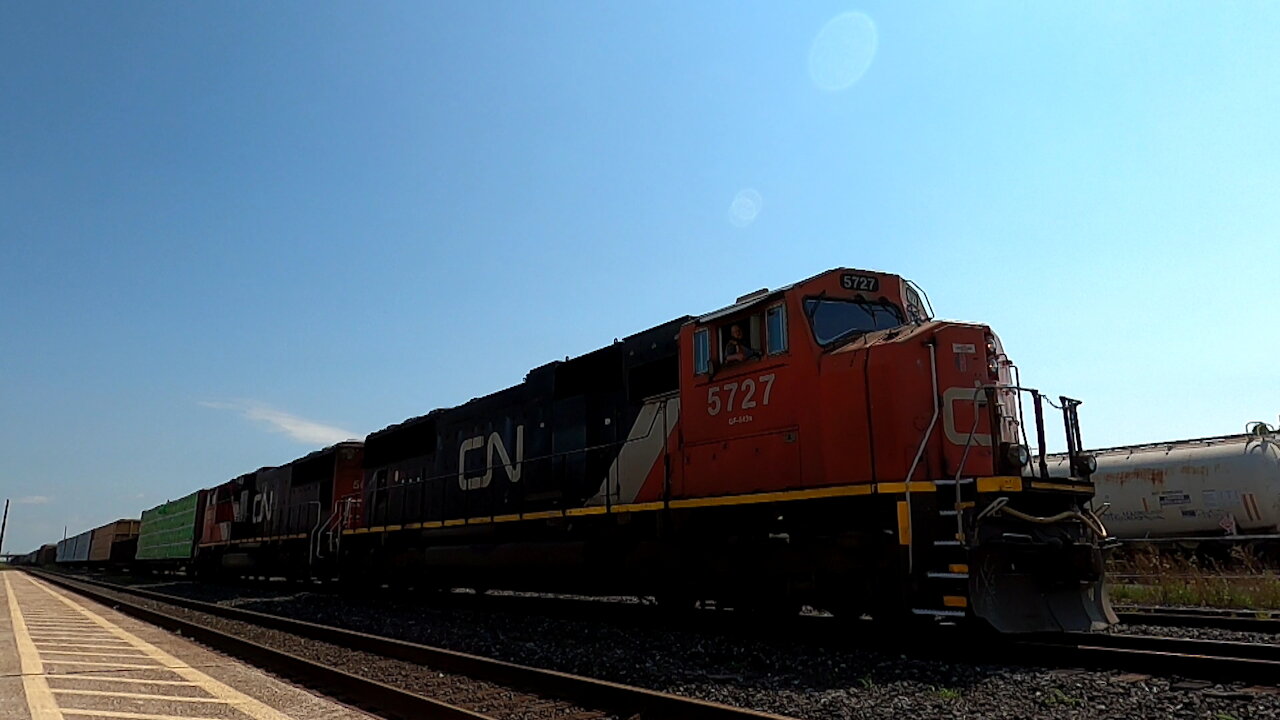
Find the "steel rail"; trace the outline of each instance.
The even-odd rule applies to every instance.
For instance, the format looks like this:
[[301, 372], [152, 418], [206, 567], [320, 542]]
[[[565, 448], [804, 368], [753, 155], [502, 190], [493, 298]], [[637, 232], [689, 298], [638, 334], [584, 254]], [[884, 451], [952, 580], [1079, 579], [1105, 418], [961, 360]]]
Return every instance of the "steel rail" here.
[[1259, 617], [1257, 613], [1226, 611], [1219, 612], [1195, 608], [1136, 608], [1116, 612], [1122, 623], [1129, 624], [1220, 629], [1271, 634], [1280, 634], [1280, 617]]
[[792, 718], [555, 671], [274, 615], [178, 597], [153, 591], [80, 578], [71, 579], [54, 572], [27, 570], [40, 578], [109, 604], [143, 620], [174, 629], [240, 656], [239, 648], [248, 652], [246, 659], [257, 665], [260, 657], [268, 665], [274, 662], [272, 654], [285, 656], [284, 663], [301, 669], [302, 676], [312, 676], [313, 668], [321, 667], [325, 674], [335, 674], [333, 680], [325, 679], [321, 688], [340, 687], [368, 703], [406, 717], [469, 718], [473, 720], [486, 717], [450, 705], [438, 712], [400, 710], [395, 702], [446, 704], [277, 651], [181, 618], [125, 602], [102, 591], [129, 595], [231, 620], [238, 621], [389, 658], [427, 666], [438, 671], [451, 673], [640, 720], [793, 720]]
[[1082, 633], [1066, 633], [1019, 641], [1016, 646], [1033, 657], [1051, 658], [1059, 666], [1065, 661], [1084, 666], [1103, 666], [1151, 674], [1168, 674], [1177, 676], [1268, 685], [1280, 684], [1280, 645], [1148, 636]]

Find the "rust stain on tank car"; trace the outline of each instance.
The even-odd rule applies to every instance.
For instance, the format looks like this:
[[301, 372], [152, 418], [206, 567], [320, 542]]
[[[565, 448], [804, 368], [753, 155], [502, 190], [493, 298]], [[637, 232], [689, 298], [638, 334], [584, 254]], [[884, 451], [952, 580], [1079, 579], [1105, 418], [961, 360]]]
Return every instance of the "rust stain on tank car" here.
[[1113, 482], [1119, 484], [1123, 484], [1129, 481], [1138, 480], [1144, 480], [1149, 482], [1153, 485], [1163, 485], [1165, 481], [1166, 471], [1162, 469], [1154, 469], [1138, 468], [1140, 469], [1130, 470], [1120, 472], [1106, 473], [1102, 475], [1104, 482]]

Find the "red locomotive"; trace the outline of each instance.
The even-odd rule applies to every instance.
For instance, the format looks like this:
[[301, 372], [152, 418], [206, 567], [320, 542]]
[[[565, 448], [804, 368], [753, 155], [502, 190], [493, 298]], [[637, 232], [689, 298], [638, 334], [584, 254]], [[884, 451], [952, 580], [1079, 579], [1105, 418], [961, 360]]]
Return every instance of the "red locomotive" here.
[[[708, 600], [744, 610], [788, 610], [803, 604], [875, 617], [977, 618], [1004, 632], [1095, 629], [1116, 622], [1102, 588], [1102, 550], [1107, 532], [1090, 508], [1092, 459], [1082, 453], [1075, 400], [1061, 398], [1072, 477], [1051, 479], [1046, 468], [1042, 395], [1017, 386], [998, 339], [986, 326], [933, 320], [916, 287], [896, 275], [840, 268], [777, 290], [756, 292], [710, 315], [675, 319], [579, 357], [534, 368], [518, 386], [413, 419], [277, 468], [265, 468], [200, 494], [194, 564], [204, 572], [307, 575], [431, 587], [468, 587], [652, 595], [677, 606]], [[1030, 395], [1033, 417], [1023, 420], [1023, 395]], [[1030, 429], [1042, 455], [1028, 458]], [[145, 515], [140, 546], [151, 546]]]
[[[891, 274], [837, 268], [783, 289], [756, 292], [715, 313], [672, 321], [577, 358], [537, 368], [518, 386], [373, 433], [366, 442], [363, 526], [345, 529], [341, 544], [345, 571], [426, 584], [651, 594], [678, 604], [708, 599], [739, 608], [787, 608], [806, 603], [840, 612], [982, 618], [1001, 631], [1096, 628], [1114, 621], [1101, 586], [1103, 527], [1087, 506], [1093, 494], [1086, 457], [1076, 459], [1077, 477], [1056, 480], [1031, 472], [1018, 395], [997, 338], [985, 326], [932, 321], [913, 285]], [[1080, 448], [1075, 402], [1063, 399], [1072, 455]], [[1033, 395], [1039, 448], [1044, 445], [1040, 395]]]

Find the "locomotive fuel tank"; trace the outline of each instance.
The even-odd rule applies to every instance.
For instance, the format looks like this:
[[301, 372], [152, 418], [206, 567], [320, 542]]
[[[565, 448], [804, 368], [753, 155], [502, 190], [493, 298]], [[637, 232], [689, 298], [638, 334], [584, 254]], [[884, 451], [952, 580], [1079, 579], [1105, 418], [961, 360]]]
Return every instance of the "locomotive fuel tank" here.
[[[1089, 451], [1096, 458], [1097, 469], [1093, 477], [1097, 490], [1096, 503], [1111, 503], [1104, 519], [1114, 536], [1127, 539], [1216, 536], [1238, 534], [1270, 534], [1280, 529], [1280, 444], [1274, 435], [1264, 432]], [[1065, 456], [1051, 456], [1051, 474], [1065, 475], [1067, 462]]]

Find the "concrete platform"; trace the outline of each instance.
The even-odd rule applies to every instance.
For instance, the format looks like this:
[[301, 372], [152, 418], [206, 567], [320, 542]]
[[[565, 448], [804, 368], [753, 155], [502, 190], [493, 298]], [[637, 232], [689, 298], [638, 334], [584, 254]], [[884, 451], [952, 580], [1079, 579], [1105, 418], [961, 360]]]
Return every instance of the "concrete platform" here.
[[119, 718], [146, 720], [367, 720], [372, 716], [286, 683], [229, 657], [211, 651], [158, 628], [150, 626], [17, 571], [0, 571], [0, 720], [77, 720]]

